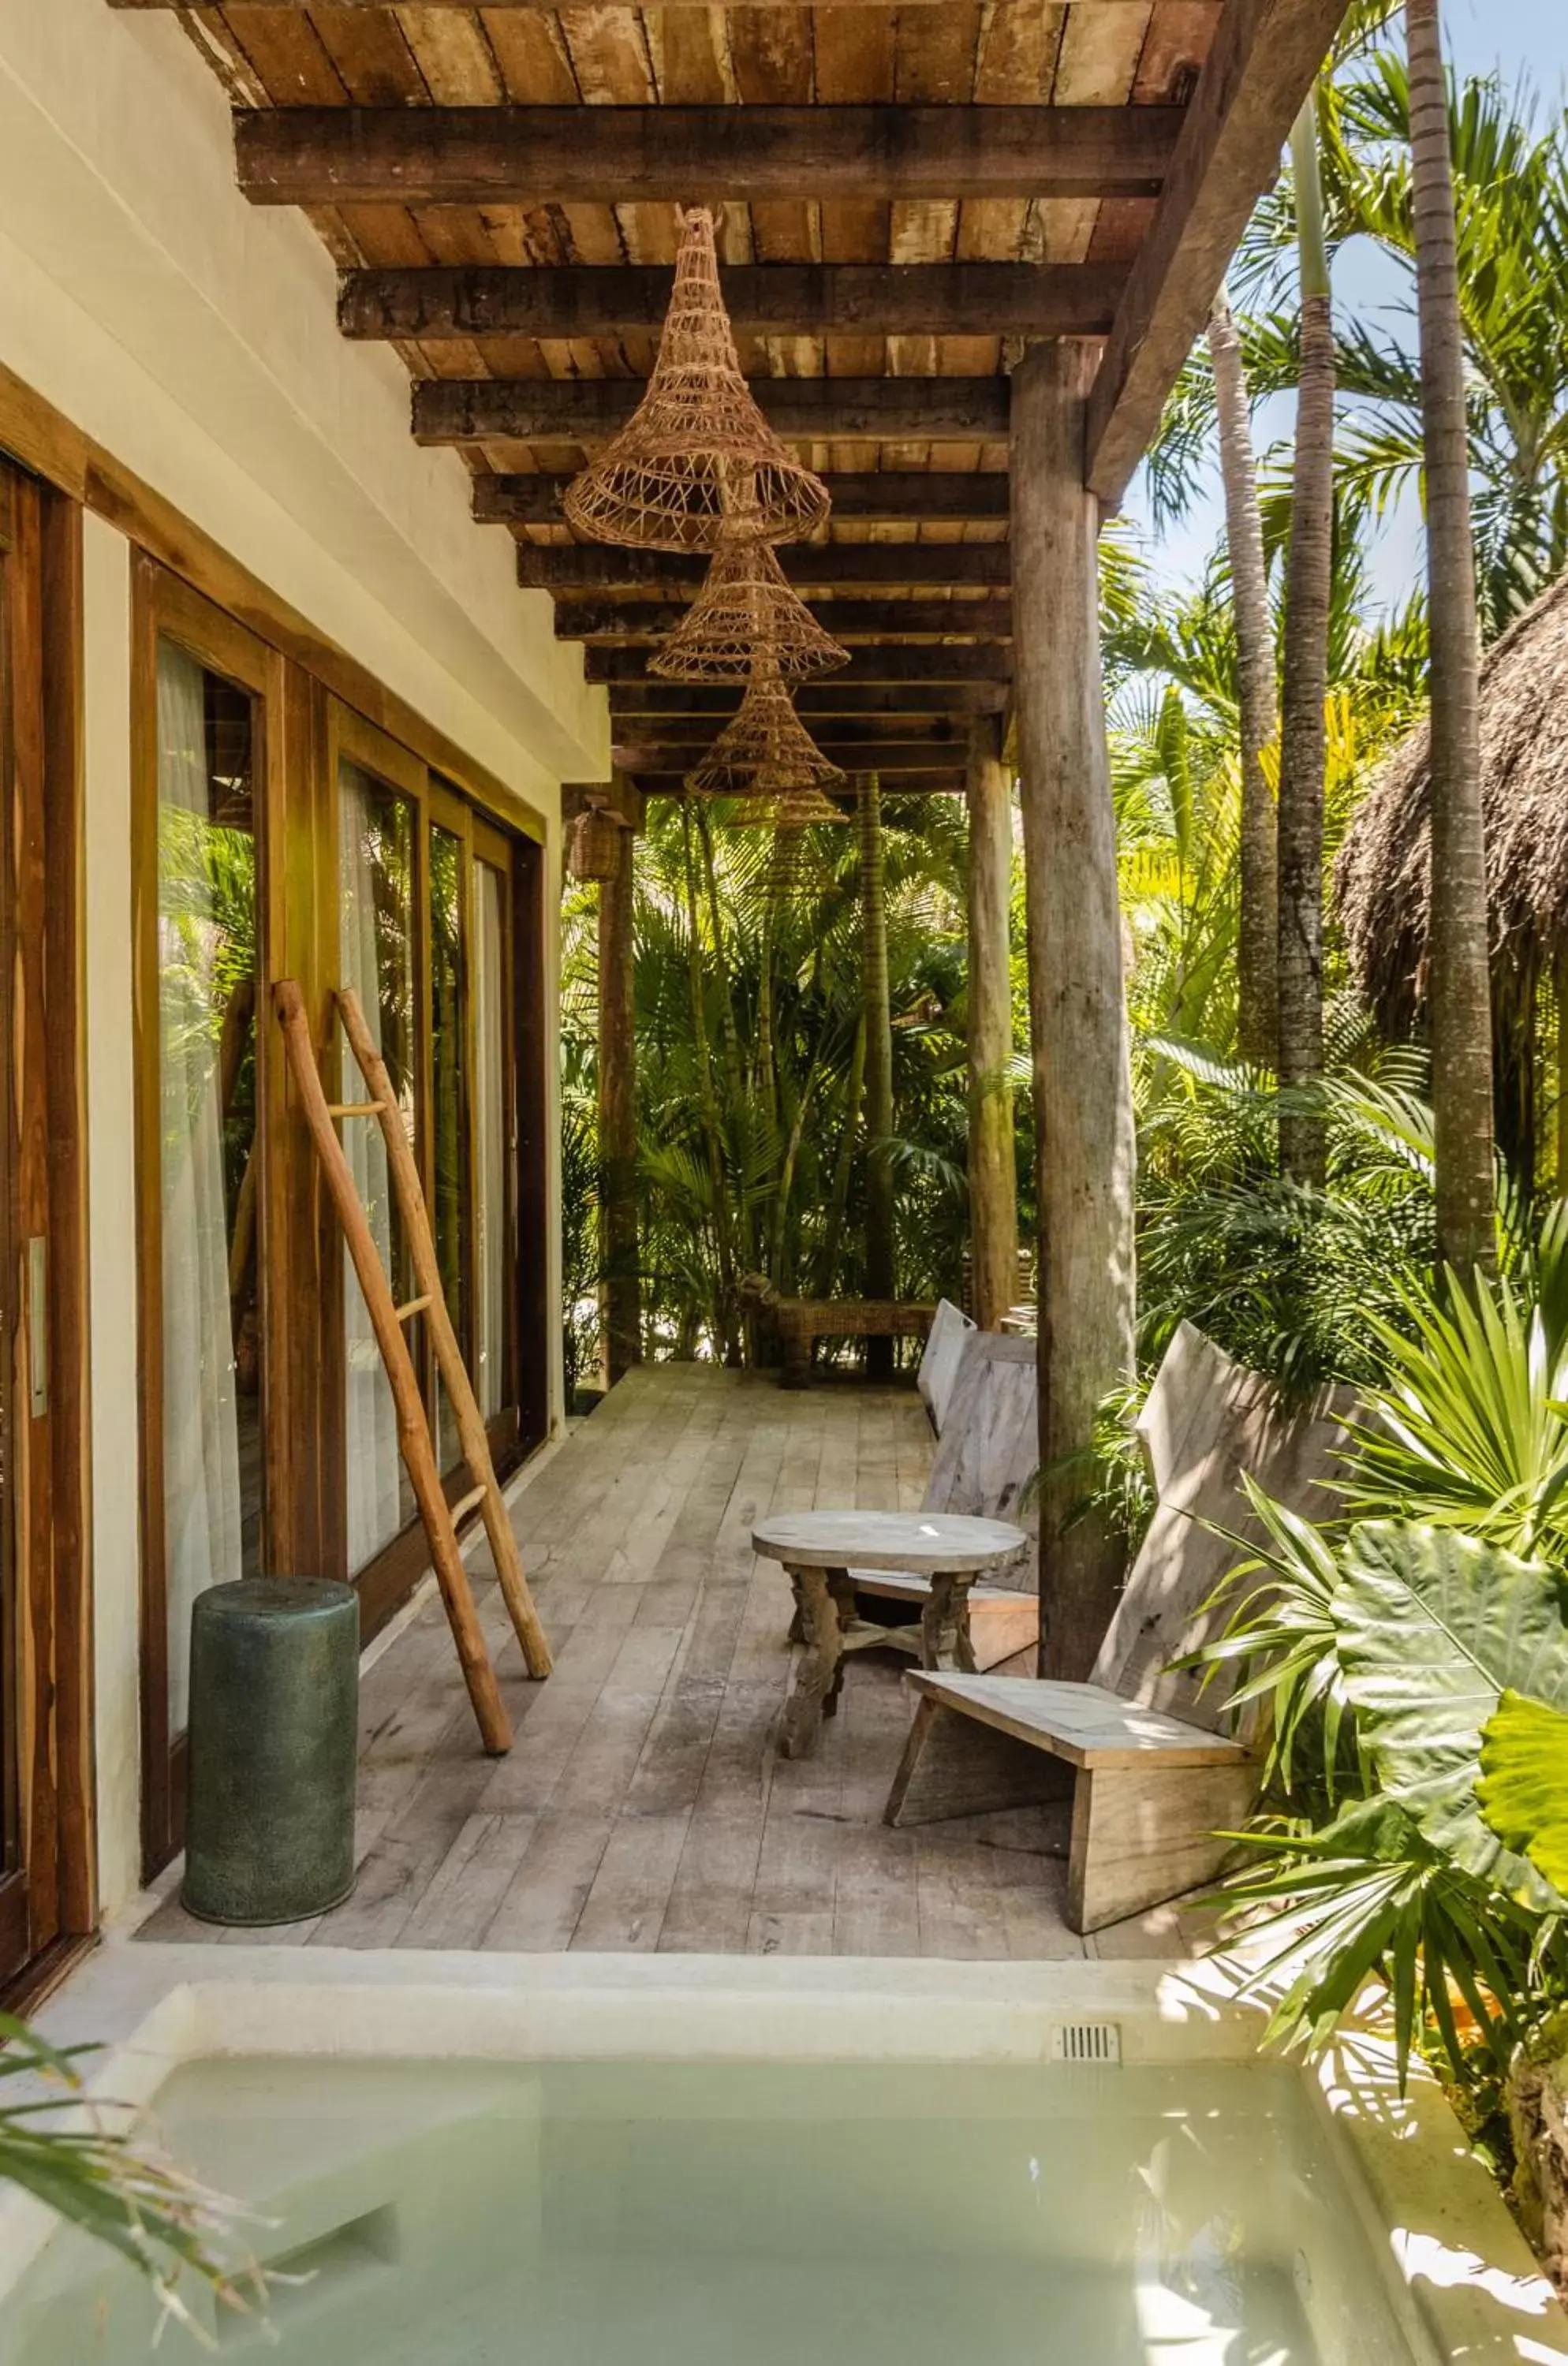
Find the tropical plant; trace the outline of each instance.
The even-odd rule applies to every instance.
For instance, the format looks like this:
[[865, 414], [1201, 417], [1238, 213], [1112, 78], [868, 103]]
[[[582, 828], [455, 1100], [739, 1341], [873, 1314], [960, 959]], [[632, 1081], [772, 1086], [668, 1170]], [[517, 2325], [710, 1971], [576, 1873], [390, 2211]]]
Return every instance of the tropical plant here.
[[1568, 1342], [1542, 1299], [1521, 1292], [1508, 1279], [1466, 1290], [1451, 1273], [1441, 1302], [1405, 1284], [1395, 1321], [1369, 1314], [1385, 1375], [1364, 1391], [1365, 1415], [1358, 1424], [1344, 1487], [1349, 1504], [1359, 1512], [1393, 1512], [1406, 1519], [1463, 1532], [1522, 1555], [1544, 1555], [1568, 1575]]
[[1568, 1333], [1563, 1248], [1568, 1211], [1558, 1211], [1514, 1279], [1450, 1287], [1442, 1303], [1407, 1289], [1402, 1323], [1376, 1325], [1389, 1374], [1368, 1388], [1342, 1484], [1344, 1516], [1314, 1525], [1249, 1490], [1261, 1536], [1225, 1583], [1233, 1602], [1227, 1630], [1196, 1662], [1230, 1684], [1233, 1713], [1261, 1718], [1268, 1737], [1266, 1808], [1233, 1896], [1246, 1923], [1249, 1977], [1272, 1992], [1276, 2034], [1307, 2043], [1325, 2034], [1370, 1976], [1387, 1983], [1402, 2059], [1417, 2042], [1435, 2045], [1456, 2079], [1503, 2079], [1513, 2053], [1568, 1998], [1568, 1531], [1559, 1506], [1568, 1469], [1568, 1414], [1561, 1376]]
[[[1237, 1359], [1269, 1375], [1289, 1398], [1303, 1398], [1329, 1380], [1372, 1383], [1382, 1371], [1382, 1349], [1368, 1316], [1394, 1320], [1428, 1265], [1431, 1248], [1430, 1115], [1419, 1094], [1422, 1069], [1412, 1054], [1376, 1053], [1353, 1013], [1345, 1013], [1329, 1029], [1334, 1072], [1309, 1091], [1327, 1144], [1323, 1189], [1279, 1177], [1271, 1158], [1280, 1098], [1268, 1078], [1168, 1037], [1145, 1037], [1139, 1044], [1141, 1358], [1156, 1361], [1182, 1319], [1194, 1321]], [[1370, 1076], [1351, 1064], [1370, 1053], [1377, 1065]]]
[[[1269, 1769], [1282, 1807], [1248, 1836], [1254, 1858], [1231, 1888], [1246, 1924], [1249, 1984], [1274, 1995], [1272, 2030], [1288, 2043], [1320, 2043], [1372, 1977], [1389, 1988], [1402, 2066], [1420, 2036], [1430, 2034], [1457, 2079], [1470, 2078], [1477, 2047], [1500, 2070], [1533, 2020], [1564, 1996], [1568, 1971], [1559, 1921], [1564, 1902], [1527, 1856], [1487, 1820], [1481, 1790], [1483, 1736], [1508, 1691], [1528, 1684], [1532, 1699], [1568, 1706], [1568, 1635], [1552, 1572], [1455, 1531], [1404, 1522], [1360, 1522], [1333, 1544], [1262, 1500], [1270, 1546], [1252, 1566], [1280, 1582], [1251, 1588], [1213, 1658], [1248, 1669], [1235, 1702], [1266, 1700], [1286, 1741], [1276, 1741]], [[1316, 1720], [1325, 1735], [1322, 1765], [1337, 1800], [1325, 1815], [1325, 1785], [1301, 1800], [1300, 1741]]]
[[[238, 2236], [241, 2206], [198, 2184], [143, 2139], [107, 2127], [106, 2108], [86, 2102], [81, 2064], [97, 2049], [80, 2045], [56, 2049], [17, 2019], [0, 2013], [0, 2179], [33, 2194], [59, 2215], [118, 2254], [155, 2288], [164, 2313], [206, 2339], [205, 2327], [191, 2307], [191, 2282], [210, 2292], [223, 2308], [254, 2315], [265, 2312], [265, 2280]], [[18, 2100], [5, 2091], [10, 2080], [22, 2088]]]
[[[958, 1295], [966, 1233], [965, 834], [959, 799], [885, 797], [880, 826], [893, 1111], [871, 1107], [859, 832], [827, 823], [804, 831], [784, 872], [769, 831], [734, 827], [733, 808], [653, 805], [637, 851], [635, 919], [639, 1178], [646, 1353], [744, 1359], [761, 1345], [746, 1282], [760, 1274], [785, 1293], [864, 1295], [867, 1192], [890, 1190], [897, 1283], [910, 1296]], [[567, 901], [563, 1008], [565, 1073], [583, 1155], [592, 1140], [596, 1020], [592, 889]], [[1015, 1142], [1025, 1192], [1032, 1166], [1027, 1066], [1016, 1093]], [[592, 1299], [584, 1256], [568, 1312]], [[1026, 998], [1020, 924], [1016, 994], [1021, 1020]]]

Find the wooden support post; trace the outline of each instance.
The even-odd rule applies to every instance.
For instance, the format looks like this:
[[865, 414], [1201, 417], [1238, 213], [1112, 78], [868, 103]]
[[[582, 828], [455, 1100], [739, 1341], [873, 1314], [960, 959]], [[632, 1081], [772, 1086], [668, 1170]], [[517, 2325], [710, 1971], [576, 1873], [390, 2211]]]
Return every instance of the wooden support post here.
[[625, 827], [618, 831], [615, 870], [599, 890], [599, 1141], [602, 1184], [600, 1236], [606, 1378], [612, 1386], [641, 1359], [639, 1255], [636, 1175], [637, 1132], [634, 1019], [633, 832]]
[[[867, 1299], [889, 1301], [896, 1297], [894, 1186], [892, 1164], [878, 1148], [893, 1132], [892, 1047], [885, 888], [885, 864], [879, 777], [869, 771], [860, 776], [863, 1005], [865, 1036], [864, 1075], [867, 1156], [864, 1207], [863, 1292]], [[867, 1372], [875, 1379], [890, 1378], [893, 1365], [892, 1339], [870, 1336], [866, 1345]]]
[[1011, 798], [1000, 754], [998, 717], [982, 714], [972, 718], [968, 771], [968, 1162], [973, 1316], [982, 1329], [998, 1330], [1018, 1293], [1016, 1177], [1012, 1098], [1006, 1077], [1012, 1049], [1010, 921], [1012, 850]]
[[1085, 485], [1086, 420], [1098, 349], [1077, 341], [1032, 346], [1012, 376], [1010, 454], [1015, 602], [1027, 625], [1015, 644], [1015, 691], [1024, 851], [1037, 1157], [1041, 1499], [1042, 1673], [1086, 1678], [1115, 1604], [1122, 1556], [1095, 1519], [1068, 1520], [1084, 1490], [1083, 1464], [1058, 1468], [1089, 1448], [1096, 1405], [1133, 1370], [1134, 1349], [1134, 1131], [1115, 845], [1099, 634], [1098, 501]]

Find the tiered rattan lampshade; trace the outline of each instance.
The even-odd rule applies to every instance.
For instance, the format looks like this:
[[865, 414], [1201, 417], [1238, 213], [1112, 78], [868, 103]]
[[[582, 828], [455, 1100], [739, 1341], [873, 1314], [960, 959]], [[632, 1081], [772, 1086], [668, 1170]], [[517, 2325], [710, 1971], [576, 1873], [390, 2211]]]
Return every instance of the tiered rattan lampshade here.
[[590, 540], [654, 549], [701, 550], [716, 548], [726, 516], [737, 506], [755, 507], [758, 534], [770, 542], [806, 537], [826, 519], [830, 501], [824, 483], [791, 454], [765, 422], [740, 369], [732, 331], [719, 286], [713, 213], [700, 207], [685, 213], [673, 290], [653, 374], [633, 419], [567, 490], [564, 513], [574, 528]]
[[817, 823], [847, 823], [852, 817], [817, 788], [787, 791], [774, 797], [757, 796], [740, 799], [724, 817], [728, 827], [745, 828], [773, 828], [781, 831], [794, 831]]
[[770, 649], [756, 651], [751, 675], [739, 711], [715, 740], [703, 761], [687, 775], [686, 787], [695, 794], [766, 801], [846, 785], [847, 776], [820, 752], [801, 723]]
[[752, 513], [742, 513], [727, 526], [701, 591], [682, 621], [649, 661], [649, 672], [671, 680], [716, 682], [748, 681], [759, 648], [766, 649], [785, 679], [802, 678], [848, 663], [848, 652], [827, 634], [786, 580], [773, 548], [760, 536]]

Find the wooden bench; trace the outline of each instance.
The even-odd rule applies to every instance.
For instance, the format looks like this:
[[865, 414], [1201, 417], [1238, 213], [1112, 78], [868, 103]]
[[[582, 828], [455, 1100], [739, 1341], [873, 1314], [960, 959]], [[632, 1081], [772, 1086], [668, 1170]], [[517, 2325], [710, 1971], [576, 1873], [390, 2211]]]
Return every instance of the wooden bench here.
[[1220, 1670], [1206, 1687], [1198, 1674], [1173, 1665], [1203, 1645], [1229, 1614], [1213, 1596], [1238, 1554], [1220, 1527], [1245, 1535], [1252, 1525], [1240, 1478], [1247, 1470], [1266, 1492], [1310, 1519], [1336, 1508], [1325, 1484], [1354, 1407], [1348, 1391], [1326, 1392], [1303, 1414], [1287, 1414], [1268, 1380], [1236, 1365], [1192, 1326], [1183, 1324], [1162, 1366], [1138, 1428], [1160, 1493], [1156, 1512], [1088, 1684], [922, 1672], [906, 1677], [920, 1697], [885, 1819], [899, 1826], [1070, 1797], [1072, 1808], [1066, 1911], [1070, 1927], [1084, 1933], [1164, 1902], [1216, 1876], [1257, 1795], [1257, 1760], [1244, 1741], [1223, 1730], [1230, 1685]]
[[832, 1336], [926, 1338], [936, 1313], [935, 1302], [841, 1300], [823, 1301], [781, 1297], [770, 1302], [769, 1311], [777, 1326], [783, 1358], [782, 1386], [800, 1389], [809, 1385], [814, 1344], [818, 1338]]
[[1256, 1789], [1256, 1767], [1245, 1745], [1130, 1702], [1100, 1685], [909, 1671], [905, 1681], [922, 1696], [884, 1817], [890, 1825], [916, 1824], [1010, 1807], [1071, 1799], [1066, 1918], [1073, 1930], [1087, 1933], [1199, 1886], [1220, 1872], [1231, 1844], [1213, 1835], [1237, 1830], [1249, 1813]]

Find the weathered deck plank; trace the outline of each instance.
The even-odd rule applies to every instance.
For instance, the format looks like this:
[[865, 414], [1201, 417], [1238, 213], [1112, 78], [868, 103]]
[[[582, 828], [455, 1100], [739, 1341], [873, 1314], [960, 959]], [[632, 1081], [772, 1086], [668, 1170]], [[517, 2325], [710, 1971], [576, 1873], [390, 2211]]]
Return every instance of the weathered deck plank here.
[[[518, 1739], [503, 1761], [479, 1756], [438, 1605], [428, 1606], [367, 1673], [363, 1685], [359, 1885], [352, 1900], [316, 1922], [270, 1935], [327, 1945], [1021, 1957], [1188, 1952], [1201, 1934], [1192, 1917], [1168, 1911], [1084, 1943], [1065, 1929], [1063, 1836], [1045, 1809], [973, 1819], [916, 1833], [888, 1830], [879, 1818], [911, 1714], [899, 1659], [873, 1653], [859, 1659], [815, 1759], [780, 1762], [774, 1739], [790, 1677], [788, 1583], [750, 1551], [750, 1527], [766, 1511], [912, 1508], [919, 1503], [932, 1448], [924, 1411], [912, 1389], [828, 1384], [786, 1397], [768, 1379], [692, 1366], [635, 1371], [518, 1492], [513, 1515], [558, 1661], [547, 1684], [528, 1684], [514, 1647], [500, 1651], [499, 1672]], [[482, 1549], [473, 1561], [482, 1618], [493, 1648], [510, 1633]], [[220, 1938], [169, 1904], [143, 1927], [146, 1939]]]

